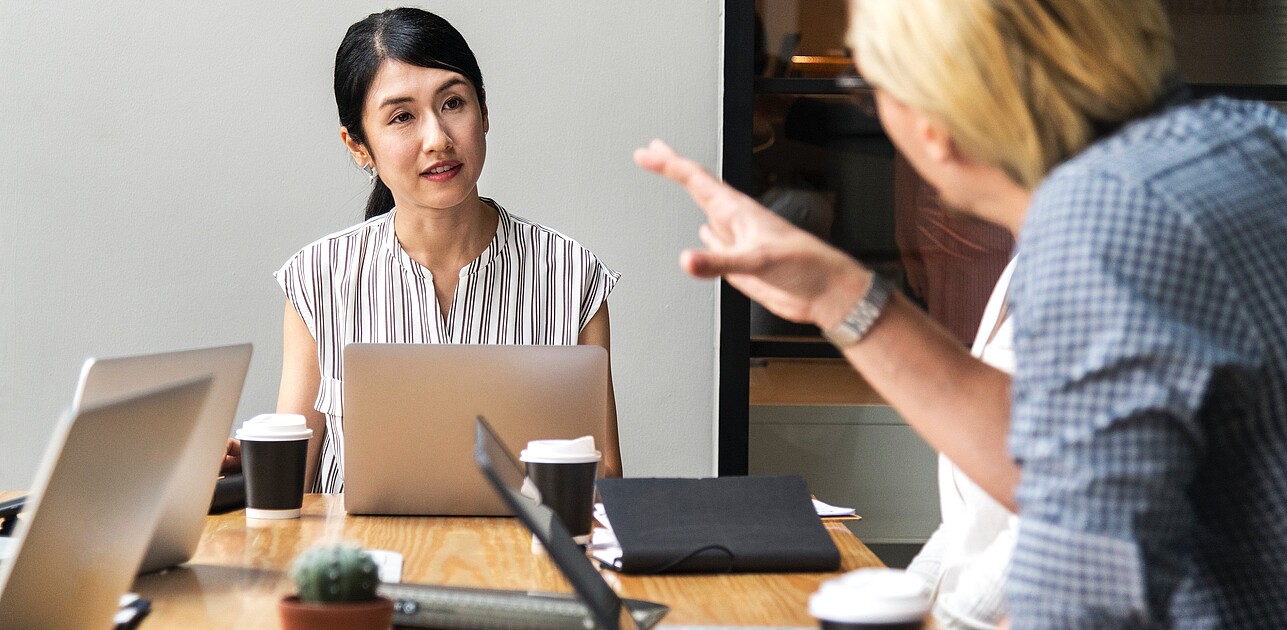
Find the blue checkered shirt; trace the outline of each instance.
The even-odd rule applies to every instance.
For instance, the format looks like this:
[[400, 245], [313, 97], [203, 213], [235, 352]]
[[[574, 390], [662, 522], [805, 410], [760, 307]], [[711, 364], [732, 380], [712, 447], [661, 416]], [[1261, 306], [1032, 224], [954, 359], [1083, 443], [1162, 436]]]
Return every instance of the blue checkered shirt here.
[[1129, 125], [1055, 169], [1035, 193], [1017, 244], [1024, 263], [1017, 268], [1011, 292], [1017, 361], [1010, 448], [1023, 470], [1017, 496], [1022, 515], [1007, 592], [1016, 628], [1287, 628], [1287, 116], [1263, 104], [1216, 99], [1181, 103]]

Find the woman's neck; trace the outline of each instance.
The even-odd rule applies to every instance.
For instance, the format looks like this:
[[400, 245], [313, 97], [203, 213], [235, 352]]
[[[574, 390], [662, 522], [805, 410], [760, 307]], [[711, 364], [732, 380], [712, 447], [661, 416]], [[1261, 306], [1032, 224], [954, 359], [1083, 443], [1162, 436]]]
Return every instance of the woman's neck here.
[[952, 190], [952, 198], [944, 195], [944, 200], [955, 206], [963, 208], [977, 217], [1005, 228], [1017, 238], [1033, 194], [1017, 183], [998, 167], [970, 163], [963, 166]]
[[475, 195], [469, 201], [451, 209], [433, 209], [411, 206], [398, 208], [394, 220], [395, 233], [401, 247], [412, 259], [435, 274], [455, 273], [475, 259], [487, 248], [495, 234], [499, 218], [496, 210]]

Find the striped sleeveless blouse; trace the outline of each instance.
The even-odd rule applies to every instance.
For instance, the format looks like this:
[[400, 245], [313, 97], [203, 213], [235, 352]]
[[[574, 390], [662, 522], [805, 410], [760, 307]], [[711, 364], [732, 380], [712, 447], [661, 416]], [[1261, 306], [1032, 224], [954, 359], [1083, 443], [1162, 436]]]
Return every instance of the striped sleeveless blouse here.
[[482, 199], [500, 215], [495, 237], [479, 257], [461, 270], [450, 311], [442, 318], [429, 271], [414, 261], [401, 247], [394, 233], [395, 210], [320, 239], [295, 254], [274, 275], [316, 341], [321, 378], [314, 408], [326, 414], [326, 430], [312, 492], [343, 492], [343, 347], [350, 342], [555, 345], [577, 345], [579, 334], [614, 288], [620, 274], [606, 267], [592, 252], [556, 231], [511, 214], [490, 199]]

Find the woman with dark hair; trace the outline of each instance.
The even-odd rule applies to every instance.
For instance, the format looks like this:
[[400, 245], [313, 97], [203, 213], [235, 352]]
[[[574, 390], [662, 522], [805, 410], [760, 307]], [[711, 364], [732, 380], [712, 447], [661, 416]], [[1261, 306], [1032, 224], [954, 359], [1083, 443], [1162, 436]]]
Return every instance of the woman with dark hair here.
[[[334, 85], [343, 141], [357, 165], [368, 172], [373, 188], [362, 223], [313, 242], [289, 259], [275, 275], [286, 294], [283, 367], [277, 411], [305, 414], [315, 433], [309, 449], [308, 487], [315, 492], [343, 491], [342, 347], [349, 342], [566, 345], [593, 344], [610, 347], [607, 298], [619, 276], [588, 250], [560, 233], [514, 215], [476, 191], [485, 159], [488, 118], [482, 75], [472, 51], [459, 32], [436, 14], [404, 7], [373, 14], [350, 27], [336, 54]], [[605, 474], [621, 474], [615, 409], [610, 387]]]

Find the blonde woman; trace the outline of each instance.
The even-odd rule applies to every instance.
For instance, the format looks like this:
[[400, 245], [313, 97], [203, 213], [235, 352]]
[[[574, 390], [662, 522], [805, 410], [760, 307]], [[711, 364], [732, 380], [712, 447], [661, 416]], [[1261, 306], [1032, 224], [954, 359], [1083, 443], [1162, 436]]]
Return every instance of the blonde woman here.
[[905, 419], [1003, 505], [1019, 511], [1020, 525], [1005, 594], [1014, 628], [1287, 627], [1287, 576], [1280, 559], [1287, 556], [1287, 178], [1287, 117], [1267, 105], [1221, 99], [1191, 101], [1178, 86], [1169, 28], [1158, 0], [853, 0], [850, 36], [860, 70], [874, 86], [882, 124], [896, 145], [951, 204], [1017, 232], [1020, 260], [1010, 287], [1016, 363], [1014, 379], [976, 359], [869, 271], [842, 253], [789, 225], [658, 142], [636, 153], [636, 163], [683, 184], [708, 216], [700, 234], [705, 249], [684, 252], [680, 265], [697, 277], [721, 276], [781, 316], [818, 325]]

